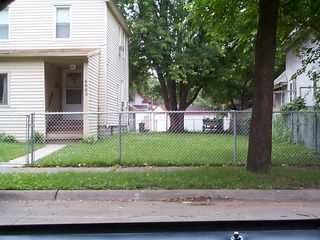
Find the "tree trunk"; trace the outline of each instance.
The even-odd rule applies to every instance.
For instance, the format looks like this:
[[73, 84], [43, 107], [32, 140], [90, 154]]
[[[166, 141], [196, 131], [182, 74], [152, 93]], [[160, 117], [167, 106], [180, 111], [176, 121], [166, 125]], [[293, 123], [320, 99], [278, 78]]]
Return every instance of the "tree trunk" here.
[[184, 128], [184, 112], [169, 112], [170, 122], [169, 132], [178, 133], [182, 133], [186, 132]]
[[249, 144], [247, 163], [247, 170], [255, 172], [268, 172], [271, 164], [272, 136], [272, 116], [273, 94], [274, 71], [276, 43], [276, 33], [277, 25], [279, 0], [259, 0], [259, 19], [255, 51], [255, 64], [254, 83], [253, 102], [252, 117], [250, 129]]

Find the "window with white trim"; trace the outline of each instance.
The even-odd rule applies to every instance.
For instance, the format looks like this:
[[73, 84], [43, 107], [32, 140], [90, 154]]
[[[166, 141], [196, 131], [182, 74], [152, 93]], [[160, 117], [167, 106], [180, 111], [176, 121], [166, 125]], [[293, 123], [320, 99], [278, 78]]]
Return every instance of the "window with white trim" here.
[[126, 41], [127, 43], [126, 38], [126, 36], [124, 32], [123, 33], [123, 59], [127, 58], [126, 57], [126, 52], [127, 46]]
[[9, 37], [9, 13], [8, 9], [3, 9], [5, 10], [0, 11], [0, 40], [8, 39]]
[[57, 6], [56, 9], [56, 38], [70, 38], [70, 7], [68, 6]]
[[0, 105], [7, 105], [8, 103], [8, 75], [6, 74], [0, 74]]

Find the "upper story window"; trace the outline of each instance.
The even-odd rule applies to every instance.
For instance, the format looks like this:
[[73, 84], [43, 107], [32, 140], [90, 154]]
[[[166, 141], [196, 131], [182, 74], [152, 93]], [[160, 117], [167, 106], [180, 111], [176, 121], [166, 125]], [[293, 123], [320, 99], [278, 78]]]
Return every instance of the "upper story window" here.
[[124, 59], [126, 55], [126, 37], [124, 32], [122, 28], [121, 27], [120, 25], [119, 27], [119, 54], [121, 57], [121, 54]]
[[57, 6], [56, 9], [56, 38], [70, 38], [70, 7], [68, 6]]
[[0, 40], [4, 39], [8, 39], [9, 35], [9, 18], [8, 9], [3, 9], [5, 10], [0, 11]]
[[7, 105], [8, 103], [8, 85], [7, 74], [0, 74], [0, 105]]

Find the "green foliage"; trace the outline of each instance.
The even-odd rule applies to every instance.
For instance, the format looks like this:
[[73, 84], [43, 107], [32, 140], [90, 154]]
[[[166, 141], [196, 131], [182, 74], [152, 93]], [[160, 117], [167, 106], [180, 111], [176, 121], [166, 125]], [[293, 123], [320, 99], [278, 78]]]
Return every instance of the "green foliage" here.
[[288, 120], [288, 116], [286, 115], [279, 115], [273, 122], [273, 129], [272, 136], [273, 140], [277, 143], [279, 142], [283, 142], [292, 143], [292, 132], [290, 128], [289, 127]]
[[196, 98], [200, 91], [208, 82], [212, 83], [215, 79], [212, 75], [222, 53], [221, 48], [212, 39], [208, 40], [208, 38], [201, 27], [194, 28], [188, 17], [188, 13], [185, 7], [189, 1], [181, 0], [174, 1], [146, 0], [137, 1], [133, 0], [120, 0], [116, 2], [126, 17], [133, 35], [130, 40], [130, 80], [131, 86], [140, 90], [148, 86], [147, 82], [151, 75], [158, 80], [158, 84], [154, 91], [161, 94], [163, 101], [166, 106], [167, 110], [185, 110]]
[[315, 110], [318, 110], [319, 112], [320, 108], [320, 91], [318, 91], [314, 93], [315, 103], [315, 107], [314, 105]]
[[318, 105], [320, 105], [320, 91], [318, 91], [314, 93], [315, 103]]
[[307, 109], [306, 104], [306, 102], [304, 98], [300, 96], [300, 97], [297, 98], [293, 100], [293, 101], [283, 105], [282, 107], [281, 105], [281, 111], [285, 112], [292, 111], [296, 111], [305, 110]]
[[320, 184], [320, 171], [316, 169], [306, 169], [277, 167], [271, 168], [270, 174], [256, 174], [248, 172], [242, 167], [204, 167], [186, 170], [166, 171], [128, 172], [109, 172], [105, 173], [83, 172], [54, 173], [54, 174], [43, 173], [29, 174], [25, 173], [1, 174], [0, 185], [1, 190], [51, 190], [62, 189], [67, 190], [94, 189], [98, 190], [105, 189], [164, 189], [269, 189], [284, 189], [319, 188]]
[[[227, 108], [238, 109], [250, 107], [252, 95], [252, 84], [254, 52], [254, 42], [256, 37], [258, 13], [258, 0], [253, 0], [239, 1], [233, 0], [229, 1], [219, 0], [194, 0], [189, 3], [187, 7], [195, 27], [200, 26], [207, 32], [207, 34], [220, 43], [224, 50], [224, 55], [225, 59], [217, 69], [221, 73], [215, 75], [216, 77], [212, 85], [205, 89], [204, 96], [210, 96], [215, 101]], [[316, 46], [312, 49], [309, 47], [304, 48], [300, 55], [304, 56], [303, 66], [297, 74], [305, 73], [314, 81], [320, 79], [320, 73], [314, 69], [307, 69], [307, 64], [312, 63], [319, 62], [320, 52], [320, 36], [319, 17], [320, 1], [304, 0], [280, 0], [279, 16], [278, 22], [276, 64], [275, 69], [278, 76], [285, 69], [285, 54], [287, 47], [293, 43], [289, 37], [294, 30], [301, 29], [299, 38], [294, 35], [295, 44], [301, 44], [311, 32], [318, 41], [312, 43]]]
[[87, 144], [91, 145], [96, 143], [98, 140], [95, 136], [86, 136], [88, 137], [84, 137], [81, 141], [81, 143]]
[[37, 144], [41, 145], [45, 144], [45, 138], [43, 133], [39, 132], [35, 132], [34, 136], [34, 140], [35, 144]]
[[7, 133], [0, 133], [0, 142], [9, 143], [16, 143], [18, 142], [16, 138], [14, 137], [16, 136], [5, 134]]
[[193, 1], [187, 6], [190, 13], [190, 17], [194, 23], [194, 27], [201, 25], [208, 36], [218, 42], [223, 52], [212, 76], [214, 80], [210, 84], [206, 85], [202, 93], [202, 97], [209, 96], [212, 101], [217, 105], [219, 109], [230, 109], [241, 110], [251, 107], [253, 71], [254, 67], [254, 44], [256, 32], [257, 20], [257, 1], [224, 1], [220, 0], [216, 1], [201, 0], [197, 1]]

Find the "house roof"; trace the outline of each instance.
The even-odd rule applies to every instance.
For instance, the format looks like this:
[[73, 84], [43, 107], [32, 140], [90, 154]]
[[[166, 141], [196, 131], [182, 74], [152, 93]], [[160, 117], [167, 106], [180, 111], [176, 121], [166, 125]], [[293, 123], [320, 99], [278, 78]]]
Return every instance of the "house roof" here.
[[14, 1], [15, 0], [1, 0], [0, 3], [0, 11], [8, 6], [10, 3]]
[[0, 50], [0, 57], [73, 57], [90, 56], [94, 55], [100, 52], [100, 49], [92, 48], [73, 48], [71, 49], [32, 49], [10, 50]]
[[213, 109], [212, 107], [205, 105], [198, 105], [192, 104], [185, 110], [188, 111], [212, 111]]
[[288, 84], [288, 79], [286, 73], [286, 71], [285, 71], [277, 77], [274, 81], [274, 89], [276, 89], [283, 86]]
[[281, 44], [283, 47], [284, 51], [288, 51], [290, 48], [296, 44], [300, 44], [311, 36], [313, 32], [310, 28], [297, 28], [293, 30]]
[[139, 92], [136, 93], [141, 96], [143, 99], [142, 103], [154, 103], [156, 102], [152, 101], [146, 97], [145, 97], [143, 93], [139, 91]]

